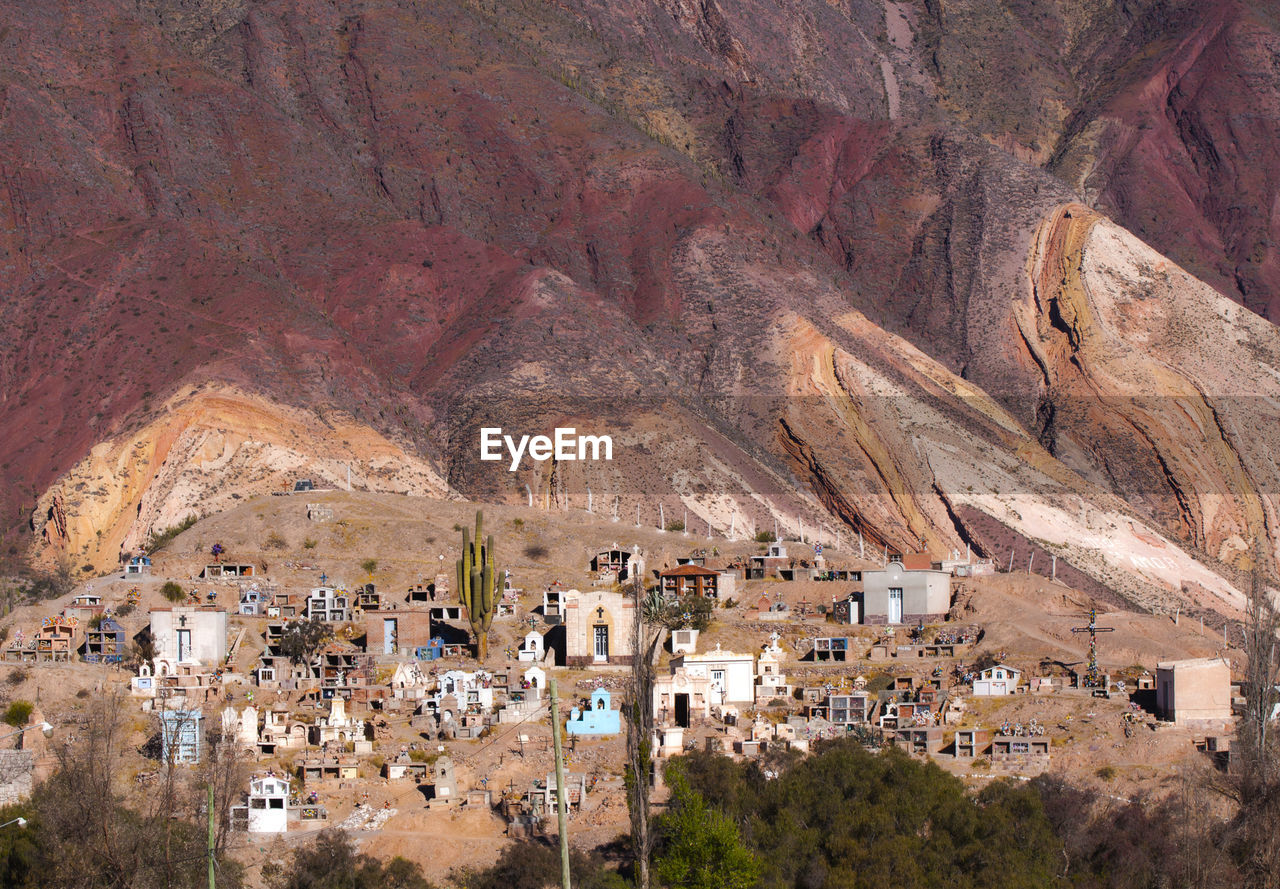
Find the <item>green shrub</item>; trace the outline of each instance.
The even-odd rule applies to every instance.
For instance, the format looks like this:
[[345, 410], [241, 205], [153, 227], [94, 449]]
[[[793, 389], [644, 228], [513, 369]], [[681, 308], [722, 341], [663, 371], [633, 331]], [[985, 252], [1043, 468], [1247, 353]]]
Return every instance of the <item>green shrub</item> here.
[[175, 603], [183, 601], [187, 595], [181, 585], [174, 581], [166, 581], [162, 586], [160, 591], [163, 597], [167, 600]]
[[35, 707], [31, 702], [23, 700], [18, 700], [11, 703], [3, 715], [3, 721], [7, 724], [14, 727], [20, 727], [26, 725], [31, 714]]
[[709, 806], [701, 794], [691, 788], [676, 762], [665, 772], [672, 791], [668, 811], [658, 819], [658, 832], [661, 844], [654, 861], [654, 870], [662, 885], [678, 889], [749, 889], [756, 883], [760, 868], [755, 856], [744, 844], [735, 822], [721, 810]]
[[[727, 824], [717, 846], [732, 851], [738, 827], [761, 872], [753, 885], [764, 889], [791, 889], [798, 886], [964, 886], [968, 889], [1004, 889], [1053, 886], [1062, 864], [1063, 851], [1036, 788], [1009, 781], [993, 781], [976, 793], [932, 762], [920, 762], [893, 748], [872, 754], [848, 739], [815, 743], [813, 755], [770, 764], [777, 777], [767, 778], [758, 763], [735, 763], [722, 756], [698, 752], [677, 758], [692, 790]], [[707, 883], [675, 883], [660, 865], [669, 849], [664, 838], [654, 863], [667, 885], [711, 885]], [[698, 871], [693, 855], [685, 854], [692, 871]], [[694, 838], [708, 827], [690, 826]], [[674, 802], [683, 793], [672, 783]]]
[[158, 532], [154, 531], [150, 534], [146, 548], [149, 554], [153, 554], [166, 546], [176, 537], [193, 526], [197, 521], [196, 514], [191, 514], [178, 524]]
[[760, 530], [755, 536], [755, 541], [759, 543], [770, 543], [775, 542], [777, 538], [773, 532], [769, 530]]

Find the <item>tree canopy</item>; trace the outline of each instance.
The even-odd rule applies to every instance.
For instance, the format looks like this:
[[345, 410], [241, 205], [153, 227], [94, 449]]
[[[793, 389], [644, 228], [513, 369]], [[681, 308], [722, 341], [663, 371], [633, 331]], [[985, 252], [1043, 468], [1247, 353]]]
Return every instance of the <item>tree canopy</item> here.
[[1032, 788], [998, 780], [972, 796], [960, 781], [932, 763], [921, 763], [894, 749], [873, 755], [851, 741], [825, 743], [814, 755], [791, 763], [778, 777], [769, 780], [757, 764], [738, 764], [711, 753], [686, 756], [681, 767], [693, 791], [740, 828], [761, 869], [757, 885], [765, 889], [796, 887], [923, 889], [943, 885], [965, 889], [999, 889], [1052, 885], [1062, 860], [1062, 847], [1045, 815], [1038, 793]]
[[309, 659], [317, 652], [321, 645], [331, 637], [332, 633], [330, 626], [319, 618], [294, 619], [286, 625], [281, 633], [279, 645], [281, 653], [289, 658], [292, 663], [297, 664]]

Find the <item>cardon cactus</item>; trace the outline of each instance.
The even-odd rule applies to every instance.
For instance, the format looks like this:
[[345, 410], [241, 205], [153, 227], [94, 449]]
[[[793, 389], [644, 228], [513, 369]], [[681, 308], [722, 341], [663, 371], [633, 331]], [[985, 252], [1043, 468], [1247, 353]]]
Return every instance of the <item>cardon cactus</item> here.
[[476, 517], [475, 538], [471, 539], [464, 527], [462, 545], [462, 557], [456, 563], [456, 577], [460, 604], [467, 609], [469, 620], [477, 639], [477, 654], [480, 661], [487, 659], [487, 635], [490, 628], [495, 610], [495, 585], [498, 574], [495, 563], [494, 537], [490, 534], [483, 545], [483, 513], [478, 511]]

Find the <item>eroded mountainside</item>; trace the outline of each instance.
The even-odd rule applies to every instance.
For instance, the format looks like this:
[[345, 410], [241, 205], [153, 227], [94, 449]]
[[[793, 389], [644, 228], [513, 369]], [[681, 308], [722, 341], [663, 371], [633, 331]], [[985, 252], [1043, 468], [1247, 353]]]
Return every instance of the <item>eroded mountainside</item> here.
[[[1158, 610], [1187, 605], [1234, 613], [1256, 536], [1276, 555], [1280, 332], [1231, 298], [1267, 312], [1274, 136], [1264, 99], [1280, 74], [1215, 46], [1236, 39], [1260, 52], [1277, 33], [1264, 8], [1245, 5], [841, 2], [358, 2], [346, 3], [89, 0], [71, 10], [6, 2], [0, 37], [0, 281], [5, 301], [0, 369], [0, 441], [9, 517], [31, 518], [37, 546], [104, 564], [155, 528], [303, 476], [388, 490], [586, 507], [655, 522], [659, 511], [742, 531], [770, 525], [861, 535], [872, 546], [956, 548], [1055, 555], [1077, 584]], [[526, 463], [518, 474], [478, 459], [479, 427], [534, 433], [569, 425], [616, 438], [613, 463]], [[1173, 172], [1143, 159], [1175, 157], [1173, 138], [1189, 158]]]

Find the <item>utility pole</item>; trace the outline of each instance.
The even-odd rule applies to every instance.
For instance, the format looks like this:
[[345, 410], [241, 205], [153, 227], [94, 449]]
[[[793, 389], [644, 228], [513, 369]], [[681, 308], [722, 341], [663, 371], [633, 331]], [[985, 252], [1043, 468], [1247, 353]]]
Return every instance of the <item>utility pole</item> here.
[[215, 889], [215, 824], [214, 789], [213, 784], [209, 782], [207, 807], [208, 811], [208, 828], [207, 847], [208, 869], [208, 889]]
[[571, 889], [566, 804], [567, 791], [564, 774], [560, 724], [558, 710], [557, 682], [555, 678], [549, 678], [550, 703], [557, 787], [557, 811], [562, 867], [562, 889]]

